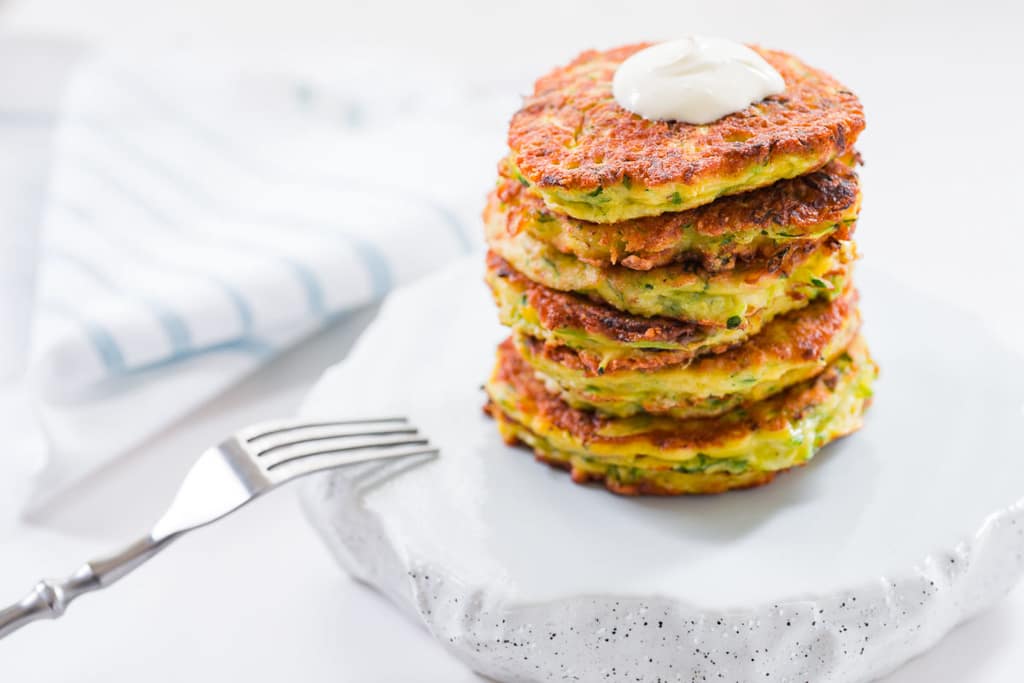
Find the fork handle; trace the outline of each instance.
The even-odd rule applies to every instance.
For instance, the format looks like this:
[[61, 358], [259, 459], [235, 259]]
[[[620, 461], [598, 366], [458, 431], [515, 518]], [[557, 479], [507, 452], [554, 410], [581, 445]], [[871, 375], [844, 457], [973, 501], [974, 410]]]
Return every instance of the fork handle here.
[[67, 579], [62, 581], [46, 580], [38, 582], [31, 592], [20, 601], [0, 611], [0, 639], [33, 621], [56, 618], [62, 615], [69, 604], [79, 596], [105, 587], [115, 582], [155, 555], [169, 543], [173, 537], [155, 539], [151, 536], [146, 536], [113, 556], [85, 563]]

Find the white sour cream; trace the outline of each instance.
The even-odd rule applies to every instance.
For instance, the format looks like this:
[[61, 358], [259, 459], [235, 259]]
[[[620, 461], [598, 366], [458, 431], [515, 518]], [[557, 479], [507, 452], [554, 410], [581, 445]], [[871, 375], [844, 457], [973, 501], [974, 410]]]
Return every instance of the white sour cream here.
[[624, 61], [616, 70], [613, 81], [613, 95], [621, 106], [647, 119], [680, 121], [692, 124], [705, 124], [741, 110], [765, 97], [785, 91], [784, 79], [759, 54], [742, 44], [716, 37], [691, 36], [682, 39], [658, 44], [639, 51]]

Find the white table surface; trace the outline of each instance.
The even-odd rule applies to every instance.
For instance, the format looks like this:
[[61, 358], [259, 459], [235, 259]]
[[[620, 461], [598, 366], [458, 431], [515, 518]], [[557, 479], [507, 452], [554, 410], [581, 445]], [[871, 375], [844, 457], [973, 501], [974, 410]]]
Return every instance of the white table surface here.
[[[1019, 255], [1024, 247], [1024, 223], [1013, 205], [1024, 183], [1018, 115], [1024, 108], [1017, 32], [1022, 22], [1016, 3], [965, 2], [955, 13], [934, 3], [867, 2], [823, 7], [820, 2], [755, 3], [744, 9], [733, 3], [658, 2], [643, 5], [618, 1], [491, 3], [450, 0], [409, 4], [365, 1], [293, 0], [287, 3], [187, 0], [172, 3], [123, 0], [0, 0], [0, 31], [59, 34], [96, 44], [173, 45], [214, 42], [238, 50], [258, 50], [268, 61], [317, 68], [340, 47], [391, 46], [446, 64], [456, 74], [530, 75], [587, 47], [694, 32], [725, 35], [790, 49], [836, 73], [863, 97], [870, 125], [861, 145], [865, 155], [865, 210], [858, 236], [865, 259], [981, 315], [986, 331], [1024, 352]], [[0, 644], [0, 681], [178, 682], [183, 680], [308, 681], [480, 681], [380, 597], [341, 574], [301, 516], [293, 491], [281, 491], [188, 538], [105, 594], [83, 598], [61, 622], [36, 625]], [[133, 537], [154, 520], [198, 450], [243, 423], [289, 413], [324, 367], [338, 360], [370, 313], [364, 313], [284, 356], [242, 384], [0, 535], [0, 602], [19, 597], [41, 574], [56, 575]], [[887, 678], [888, 683], [955, 681], [1000, 683], [1024, 677], [1024, 588], [1018, 588], [1000, 605], [952, 633], [939, 647]], [[481, 178], [481, 196], [492, 182]]]

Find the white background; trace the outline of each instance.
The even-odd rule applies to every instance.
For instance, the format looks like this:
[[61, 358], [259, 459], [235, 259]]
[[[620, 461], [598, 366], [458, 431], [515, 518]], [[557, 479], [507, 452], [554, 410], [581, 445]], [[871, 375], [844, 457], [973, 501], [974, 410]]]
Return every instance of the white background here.
[[[339, 54], [359, 54], [360, 46], [395, 50], [413, 60], [437, 63], [457, 75], [523, 82], [585, 48], [692, 33], [715, 34], [786, 49], [835, 74], [862, 97], [869, 121], [863, 140], [865, 205], [857, 236], [865, 258], [916, 286], [977, 313], [980, 328], [1024, 352], [1020, 259], [1024, 249], [1024, 214], [1017, 207], [1024, 183], [1020, 33], [1024, 17], [1012, 2], [957, 3], [851, 2], [651, 2], [593, 0], [573, 2], [376, 2], [197, 0], [142, 2], [135, 0], [0, 0], [0, 31], [64, 35], [92, 43], [154, 48], [216, 44], [228, 51], [258, 55], [268, 63], [322, 70]], [[379, 597], [340, 574], [300, 516], [291, 492], [279, 492], [223, 523], [193, 536], [103, 596], [85, 597], [61, 623], [37, 625], [0, 644], [0, 681], [141, 681], [221, 680], [274, 681], [478, 681]], [[87, 481], [0, 539], [0, 602], [18, 597], [42, 574], [58, 573], [141, 532], [154, 519], [197, 450], [247, 421], [289, 413], [322, 368], [341, 357], [353, 327], [335, 330], [277, 362], [221, 399]], [[1003, 682], [1024, 678], [1024, 590], [1018, 589], [1003, 604], [954, 633], [935, 650], [889, 678], [892, 683], [947, 681]], [[495, 136], [501, 137], [506, 120], [495, 120]], [[480, 178], [481, 198], [493, 179]], [[940, 337], [921, 344], [942, 345]]]

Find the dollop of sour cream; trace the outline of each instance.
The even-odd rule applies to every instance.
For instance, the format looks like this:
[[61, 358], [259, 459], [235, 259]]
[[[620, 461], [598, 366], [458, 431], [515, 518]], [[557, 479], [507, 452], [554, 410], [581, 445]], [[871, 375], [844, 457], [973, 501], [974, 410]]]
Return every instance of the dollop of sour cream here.
[[741, 110], [765, 97], [786, 91], [783, 77], [757, 53], [745, 45], [717, 37], [690, 36], [678, 40], [657, 44], [635, 53], [619, 66], [613, 77], [613, 96], [622, 107], [647, 119], [680, 121], [692, 124], [705, 124]]

